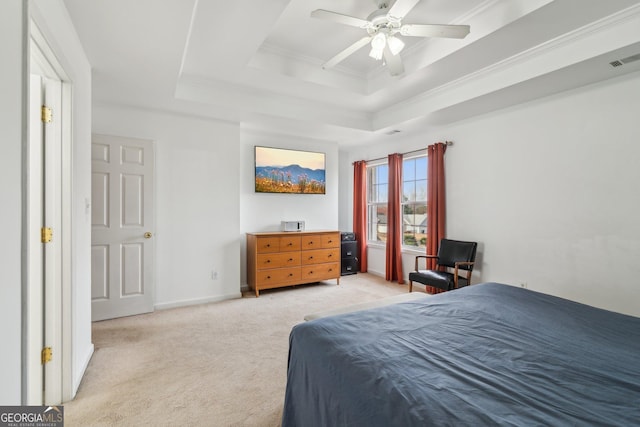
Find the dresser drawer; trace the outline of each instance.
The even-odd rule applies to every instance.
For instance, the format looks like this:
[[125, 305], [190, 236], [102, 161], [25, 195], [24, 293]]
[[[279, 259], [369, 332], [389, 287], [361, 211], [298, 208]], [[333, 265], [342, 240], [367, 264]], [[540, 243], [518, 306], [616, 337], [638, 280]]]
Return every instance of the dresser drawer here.
[[256, 253], [271, 253], [280, 251], [280, 237], [258, 237], [256, 240]]
[[302, 259], [301, 261], [302, 265], [317, 264], [331, 262], [339, 262], [340, 258], [340, 250], [336, 248], [337, 249], [320, 249], [304, 251], [302, 253]]
[[256, 282], [258, 289], [264, 289], [273, 288], [291, 283], [299, 282], [301, 277], [301, 271], [300, 267], [294, 267], [288, 268], [262, 270], [258, 271], [256, 275]]
[[306, 235], [302, 236], [301, 243], [301, 248], [303, 251], [317, 249], [322, 249], [322, 240], [320, 235]]
[[314, 265], [310, 265], [301, 267], [301, 279], [306, 282], [311, 282], [330, 279], [334, 279], [340, 276], [340, 263], [325, 263], [327, 264]]
[[296, 252], [261, 253], [257, 255], [257, 259], [256, 266], [258, 270], [265, 269], [280, 268], [294, 266], [299, 266], [301, 263], [301, 255], [300, 250]]
[[299, 251], [301, 248], [301, 236], [297, 235], [293, 235], [291, 236], [285, 236], [279, 238], [279, 247], [280, 251]]
[[337, 233], [331, 233], [327, 234], [324, 234], [319, 237], [321, 237], [322, 247], [325, 248], [339, 248], [341, 243], [339, 234]]

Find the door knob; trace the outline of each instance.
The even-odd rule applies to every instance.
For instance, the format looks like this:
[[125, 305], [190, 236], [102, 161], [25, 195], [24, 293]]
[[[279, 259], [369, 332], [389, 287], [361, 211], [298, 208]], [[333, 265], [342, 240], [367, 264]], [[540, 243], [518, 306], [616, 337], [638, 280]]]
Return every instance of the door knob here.
[[150, 232], [145, 232], [144, 234], [144, 238], [149, 239], [152, 237], [152, 233]]

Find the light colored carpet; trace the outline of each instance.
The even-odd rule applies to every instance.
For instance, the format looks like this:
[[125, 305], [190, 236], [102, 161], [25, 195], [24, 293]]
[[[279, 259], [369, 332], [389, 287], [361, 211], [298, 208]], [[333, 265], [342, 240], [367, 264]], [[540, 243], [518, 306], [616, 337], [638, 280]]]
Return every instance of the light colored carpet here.
[[262, 292], [258, 299], [250, 292], [240, 299], [161, 311], [148, 314], [93, 323], [93, 339], [95, 351], [75, 400], [64, 404], [66, 426], [244, 426], [279, 426], [284, 398], [289, 332], [294, 325], [303, 322], [304, 315], [408, 292], [408, 288], [369, 274], [342, 276], [339, 287], [332, 281]]

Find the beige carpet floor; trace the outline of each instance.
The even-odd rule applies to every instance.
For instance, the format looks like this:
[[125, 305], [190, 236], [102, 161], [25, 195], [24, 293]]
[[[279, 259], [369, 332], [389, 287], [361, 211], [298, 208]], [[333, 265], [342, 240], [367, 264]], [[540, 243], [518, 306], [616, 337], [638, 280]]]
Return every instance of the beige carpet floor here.
[[279, 426], [285, 390], [289, 332], [294, 325], [303, 322], [304, 315], [408, 292], [408, 288], [368, 274], [341, 277], [339, 287], [332, 281], [262, 292], [258, 299], [250, 292], [240, 299], [160, 311], [148, 314], [93, 323], [93, 340], [95, 351], [75, 399], [64, 404], [65, 426]]

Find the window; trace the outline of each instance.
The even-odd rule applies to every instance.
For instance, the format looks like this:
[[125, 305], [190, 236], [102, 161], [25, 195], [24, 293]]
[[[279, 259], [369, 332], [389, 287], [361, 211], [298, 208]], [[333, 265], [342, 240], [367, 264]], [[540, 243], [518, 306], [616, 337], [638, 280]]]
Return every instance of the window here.
[[411, 248], [426, 248], [427, 228], [427, 159], [426, 154], [412, 155], [406, 155], [403, 159], [403, 187], [401, 205], [403, 224], [402, 223], [403, 240], [402, 244], [404, 249]]
[[[427, 159], [425, 151], [415, 152], [403, 155], [403, 184], [401, 205], [403, 221], [402, 227], [403, 235], [403, 249], [413, 249], [426, 248], [426, 240], [427, 212], [426, 208], [427, 188]], [[387, 234], [388, 169], [386, 159], [376, 162], [368, 162], [367, 167], [367, 182], [368, 196], [367, 201], [368, 241], [374, 243], [385, 243]]]
[[388, 190], [388, 165], [384, 163], [373, 164], [367, 163], [367, 183], [368, 195], [367, 200], [368, 242], [386, 242], [387, 228], [387, 212]]

